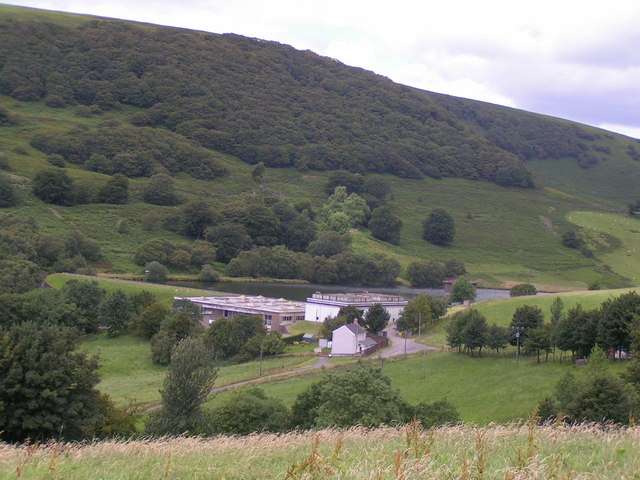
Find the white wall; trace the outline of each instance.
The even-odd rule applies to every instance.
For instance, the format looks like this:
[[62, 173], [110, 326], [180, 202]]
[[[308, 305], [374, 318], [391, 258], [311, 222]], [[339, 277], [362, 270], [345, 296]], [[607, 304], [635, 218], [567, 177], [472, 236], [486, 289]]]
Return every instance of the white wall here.
[[347, 328], [340, 327], [340, 328], [333, 332], [331, 355], [353, 355], [357, 352], [356, 336], [350, 332]]
[[333, 317], [337, 315], [341, 307], [337, 306], [326, 305], [311, 303], [306, 303], [305, 312], [305, 321], [324, 322], [327, 317]]

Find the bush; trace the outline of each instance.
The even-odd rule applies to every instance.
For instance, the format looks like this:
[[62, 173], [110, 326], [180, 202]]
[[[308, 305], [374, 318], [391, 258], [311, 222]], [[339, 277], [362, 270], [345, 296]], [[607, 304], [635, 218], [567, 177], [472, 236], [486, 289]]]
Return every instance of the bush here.
[[178, 198], [175, 192], [175, 184], [173, 178], [165, 174], [156, 174], [150, 178], [144, 190], [143, 198], [146, 203], [157, 205], [169, 206], [178, 204], [179, 202]]
[[425, 287], [436, 288], [442, 286], [445, 275], [445, 271], [441, 264], [435, 261], [431, 261], [427, 262], [413, 262], [408, 265], [407, 270], [407, 275], [413, 287]]
[[199, 280], [209, 282], [215, 282], [219, 281], [220, 277], [220, 273], [212, 266], [208, 264], [204, 264], [199, 274]]
[[68, 176], [65, 170], [61, 169], [51, 169], [38, 172], [35, 176], [32, 183], [32, 190], [35, 196], [36, 196], [46, 203], [68, 206], [74, 204], [73, 187], [73, 182]]
[[18, 205], [18, 196], [16, 191], [14, 187], [5, 176], [0, 174], [0, 208], [12, 207]]
[[513, 286], [510, 290], [510, 297], [524, 296], [535, 295], [537, 294], [537, 290], [535, 286], [531, 284], [527, 283], [522, 283], [524, 284], [520, 284]]
[[148, 281], [157, 283], [161, 283], [165, 282], [168, 274], [168, 269], [158, 261], [152, 261], [145, 266], [145, 274]]
[[450, 244], [453, 240], [455, 233], [455, 228], [453, 219], [447, 211], [439, 208], [440, 209], [434, 209], [423, 223], [423, 239], [436, 245], [445, 246]]

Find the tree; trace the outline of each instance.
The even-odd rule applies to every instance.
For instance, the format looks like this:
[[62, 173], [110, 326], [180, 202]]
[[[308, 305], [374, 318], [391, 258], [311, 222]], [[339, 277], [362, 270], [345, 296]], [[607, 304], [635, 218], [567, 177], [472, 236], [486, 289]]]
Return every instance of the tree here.
[[201, 200], [194, 200], [183, 205], [180, 212], [181, 224], [183, 232], [188, 236], [200, 239], [204, 237], [205, 232], [207, 228], [216, 224], [219, 220], [219, 215], [205, 202]]
[[175, 191], [175, 183], [172, 177], [162, 173], [152, 175], [144, 189], [143, 198], [146, 203], [157, 205], [175, 205], [179, 203], [179, 201]]
[[263, 180], [264, 175], [265, 171], [265, 166], [263, 162], [258, 162], [252, 171], [252, 176], [253, 180], [257, 183], [261, 183]]
[[546, 399], [544, 403], [544, 408], [539, 408], [548, 417], [550, 411], [556, 414], [562, 414], [565, 421], [574, 422], [611, 422], [621, 424], [629, 424], [633, 417], [633, 412], [638, 406], [638, 398], [634, 393], [629, 385], [620, 379], [613, 376], [600, 364], [606, 361], [602, 351], [591, 353], [592, 360], [587, 367], [588, 371], [583, 380], [576, 379], [572, 373], [567, 373], [557, 384], [553, 397]]
[[462, 343], [471, 354], [473, 356], [474, 350], [478, 349], [480, 355], [483, 347], [486, 346], [486, 336], [488, 329], [485, 317], [476, 310], [467, 310], [467, 317], [466, 324], [462, 332], [461, 337]]
[[76, 351], [81, 339], [71, 328], [28, 321], [5, 330], [0, 330], [0, 415], [0, 438], [7, 441], [44, 440], [51, 438], [70, 440], [79, 440], [92, 437], [103, 421], [98, 394], [95, 387], [99, 381], [97, 360]]
[[0, 175], [0, 208], [12, 207], [17, 205], [19, 199], [16, 191], [13, 185], [8, 181], [4, 175]]
[[568, 248], [576, 249], [580, 249], [584, 244], [584, 242], [578, 232], [574, 231], [570, 231], [562, 234], [561, 241], [564, 246]]
[[152, 261], [145, 266], [145, 274], [148, 281], [156, 283], [162, 283], [166, 281], [168, 274], [168, 269], [158, 261]]
[[221, 262], [227, 263], [241, 251], [251, 248], [252, 242], [251, 237], [248, 235], [244, 226], [232, 223], [225, 222], [215, 226], [207, 228], [205, 234], [206, 240], [212, 243], [216, 248], [216, 259]]
[[332, 339], [332, 332], [338, 328], [349, 323], [353, 323], [353, 319], [349, 320], [348, 317], [336, 315], [335, 317], [329, 317], [325, 319], [323, 323], [322, 323], [318, 332], [319, 337], [325, 339]]
[[169, 308], [164, 303], [156, 302], [145, 308], [138, 316], [135, 321], [135, 332], [144, 337], [149, 339], [159, 332], [162, 323], [169, 314]]
[[32, 184], [32, 190], [35, 195], [46, 203], [55, 204], [64, 206], [73, 205], [73, 182], [64, 169], [49, 169], [38, 172], [33, 179]]
[[348, 305], [340, 308], [338, 312], [337, 316], [344, 317], [348, 319], [348, 323], [353, 323], [355, 320], [362, 321], [364, 317], [364, 310], [360, 309], [353, 305]]
[[38, 287], [42, 283], [41, 269], [34, 263], [26, 260], [14, 259], [0, 260], [0, 292], [5, 293], [23, 293], [29, 291]]
[[134, 315], [134, 308], [126, 294], [121, 289], [117, 291], [107, 294], [101, 303], [98, 308], [98, 321], [107, 327], [107, 336], [114, 337], [127, 332], [131, 326]]
[[513, 286], [510, 290], [510, 297], [524, 296], [537, 295], [537, 290], [535, 286], [531, 284], [527, 283], [522, 283]]
[[390, 314], [382, 304], [376, 303], [370, 306], [365, 314], [361, 325], [367, 330], [375, 334], [378, 334], [384, 330], [388, 324], [390, 319]]
[[[524, 305], [515, 309], [510, 326], [513, 333], [511, 344], [514, 345], [518, 345], [518, 355], [520, 352], [520, 347], [526, 338], [529, 331], [541, 327], [544, 321], [544, 316], [542, 311], [539, 307], [527, 305]], [[517, 339], [517, 335], [519, 335], [519, 342]]]
[[453, 240], [455, 233], [455, 228], [453, 219], [449, 213], [444, 209], [438, 208], [439, 209], [434, 209], [423, 223], [423, 238], [427, 241], [436, 245], [445, 246], [450, 244]]
[[309, 244], [307, 249], [310, 254], [316, 256], [321, 256], [330, 257], [342, 253], [348, 249], [351, 243], [351, 238], [349, 234], [340, 234], [331, 230], [318, 232], [316, 239]]
[[543, 324], [542, 326], [530, 330], [527, 335], [522, 344], [526, 352], [529, 353], [535, 352], [538, 364], [540, 361], [540, 352], [541, 350], [546, 352], [547, 356], [546, 360], [548, 360], [548, 355], [551, 351], [551, 324]]
[[409, 408], [400, 396], [398, 391], [391, 387], [391, 380], [376, 369], [360, 367], [362, 368], [328, 374], [305, 390], [296, 398], [292, 410], [293, 424], [301, 428], [314, 428], [333, 427], [344, 428], [356, 425], [368, 427], [402, 422], [407, 420]]
[[252, 337], [265, 334], [264, 322], [261, 316], [236, 315], [234, 318], [221, 318], [215, 321], [205, 333], [206, 340], [213, 350], [216, 358], [229, 358], [240, 353], [241, 349]]
[[413, 262], [408, 265], [407, 270], [407, 275], [413, 287], [426, 287], [435, 288], [439, 287], [443, 284], [445, 273], [444, 269], [440, 263], [434, 260], [427, 262]]
[[463, 302], [467, 300], [473, 301], [476, 297], [476, 290], [472, 283], [467, 280], [463, 278], [458, 278], [452, 286], [451, 293], [449, 299], [452, 302]]
[[405, 307], [396, 323], [396, 330], [403, 332], [415, 332], [434, 324], [443, 316], [446, 311], [446, 307], [444, 301], [431, 296], [423, 295], [418, 295], [410, 300]]
[[455, 259], [450, 259], [445, 263], [444, 268], [444, 276], [449, 277], [459, 277], [467, 273], [464, 263], [462, 261]]
[[100, 190], [97, 197], [98, 202], [112, 204], [127, 204], [129, 196], [128, 178], [120, 174], [114, 174]]
[[486, 335], [486, 344], [487, 348], [494, 349], [498, 355], [500, 350], [506, 348], [509, 344], [511, 338], [511, 334], [507, 328], [493, 324], [488, 327]]
[[98, 308], [104, 297], [105, 291], [101, 288], [96, 280], [84, 281], [77, 281], [71, 280], [63, 287], [62, 292], [67, 302], [74, 303], [80, 310], [82, 315], [88, 322], [85, 332], [94, 334], [97, 330], [97, 316]]
[[598, 311], [585, 311], [580, 304], [578, 304], [556, 323], [551, 333], [551, 343], [563, 351], [571, 351], [573, 356], [579, 358], [586, 358], [596, 344], [596, 339], [598, 320]]
[[247, 435], [256, 432], [280, 432], [288, 429], [290, 422], [290, 412], [281, 400], [268, 396], [259, 388], [252, 387], [230, 392], [224, 401], [212, 409], [209, 429], [211, 434]]
[[402, 221], [391, 213], [391, 208], [384, 206], [375, 209], [372, 214], [367, 227], [371, 230], [373, 236], [377, 239], [398, 245], [400, 241], [400, 233], [402, 226]]
[[460, 423], [461, 419], [455, 406], [446, 399], [443, 399], [430, 404], [422, 402], [413, 407], [413, 418], [419, 421], [424, 429], [428, 429], [442, 425]]
[[173, 348], [171, 356], [171, 362], [161, 390], [162, 402], [162, 409], [152, 412], [146, 424], [146, 432], [151, 435], [177, 435], [185, 433], [198, 434], [206, 429], [206, 419], [201, 407], [217, 376], [217, 370], [214, 366], [213, 354], [205, 348], [201, 338], [191, 337], [184, 339]]
[[615, 351], [620, 350], [629, 351], [632, 341], [632, 329], [635, 323], [637, 326], [640, 315], [640, 296], [637, 292], [633, 291], [614, 298], [606, 300], [601, 307], [601, 318], [598, 325], [597, 334], [597, 342], [600, 347], [606, 351], [611, 349]]

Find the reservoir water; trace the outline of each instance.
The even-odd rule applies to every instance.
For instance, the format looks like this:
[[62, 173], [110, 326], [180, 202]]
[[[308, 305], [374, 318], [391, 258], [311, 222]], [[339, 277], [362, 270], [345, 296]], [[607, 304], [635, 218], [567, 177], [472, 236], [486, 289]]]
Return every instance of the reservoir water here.
[[[218, 282], [214, 283], [200, 282], [171, 282], [172, 285], [204, 289], [221, 292], [250, 295], [261, 295], [267, 297], [282, 298], [290, 300], [304, 301], [315, 292], [328, 293], [359, 292], [364, 291], [401, 296], [410, 299], [418, 295], [423, 294], [439, 297], [445, 297], [444, 289], [418, 288], [404, 286], [388, 287], [362, 287], [339, 285], [286, 283], [274, 282]], [[476, 301], [509, 297], [509, 290], [489, 289], [478, 288]]]

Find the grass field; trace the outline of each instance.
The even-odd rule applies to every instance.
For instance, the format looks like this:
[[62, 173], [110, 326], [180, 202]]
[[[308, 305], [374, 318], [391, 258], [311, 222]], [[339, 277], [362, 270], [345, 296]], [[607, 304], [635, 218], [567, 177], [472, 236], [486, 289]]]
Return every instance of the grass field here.
[[129, 295], [146, 291], [151, 293], [156, 296], [157, 301], [169, 303], [173, 302], [174, 296], [203, 296], [225, 295], [223, 293], [186, 287], [182, 287], [118, 279], [109, 279], [84, 275], [80, 275], [63, 273], [49, 275], [46, 279], [48, 284], [57, 289], [61, 288], [68, 282], [73, 279], [84, 280], [96, 280], [105, 291], [110, 292], [120, 290]]
[[261, 480], [275, 479], [294, 480], [372, 480], [458, 479], [464, 480], [633, 479], [640, 470], [640, 427], [605, 429], [590, 425], [572, 427], [557, 425], [538, 427], [528, 424], [489, 427], [453, 426], [424, 431], [412, 425], [395, 428], [330, 430], [277, 434], [258, 434], [245, 437], [187, 438], [183, 437], [136, 441], [108, 441], [85, 444], [67, 444], [51, 443], [39, 446], [15, 446], [0, 444], [0, 478], [82, 480], [98, 476], [102, 479], [188, 479]]
[[[566, 372], [573, 371], [582, 376], [584, 370], [574, 367], [571, 362], [536, 363], [534, 359], [522, 358], [516, 363], [514, 357], [484, 356], [480, 358], [445, 351], [415, 357], [383, 362], [383, 372], [392, 380], [392, 384], [409, 403], [431, 402], [446, 398], [458, 409], [463, 421], [482, 425], [494, 422], [504, 423], [526, 418], [533, 412], [540, 401], [553, 392], [556, 383]], [[296, 396], [326, 373], [322, 371], [287, 380], [266, 383], [259, 385], [267, 394], [281, 399], [291, 407]], [[620, 371], [625, 365], [611, 365], [614, 372]], [[222, 397], [208, 400], [210, 405], [215, 405]], [[380, 361], [372, 360], [371, 365], [381, 367]], [[357, 368], [353, 365], [339, 368]]]
[[[102, 378], [97, 389], [108, 394], [119, 405], [133, 404], [140, 405], [147, 405], [160, 403], [159, 389], [161, 388], [167, 367], [152, 364], [150, 345], [148, 341], [131, 335], [109, 338], [103, 335], [89, 335], [82, 344], [81, 350], [90, 355], [98, 355], [101, 366], [98, 372]], [[260, 361], [252, 361], [245, 363], [220, 367], [215, 385], [217, 387], [245, 380], [260, 377]], [[301, 352], [295, 355], [285, 355], [277, 357], [265, 357], [262, 368], [263, 374], [267, 374], [290, 370], [316, 361], [316, 356], [308, 356], [308, 352]], [[296, 352], [296, 348], [292, 346], [292, 352]]]

